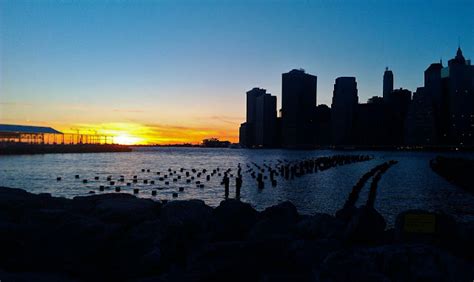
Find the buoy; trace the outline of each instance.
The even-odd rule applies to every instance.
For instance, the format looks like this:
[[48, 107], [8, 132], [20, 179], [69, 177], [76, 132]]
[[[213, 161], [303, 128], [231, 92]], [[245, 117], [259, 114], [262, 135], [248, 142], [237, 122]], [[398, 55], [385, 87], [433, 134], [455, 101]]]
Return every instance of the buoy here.
[[134, 175], [133, 178], [136, 179], [137, 179], [137, 175]]
[[137, 183], [138, 180], [137, 179], [133, 179], [133, 183]]
[[99, 180], [99, 177], [97, 176], [96, 175], [94, 179], [96, 180]]
[[145, 169], [141, 169], [142, 172], [145, 172]]
[[99, 188], [100, 191], [104, 191], [104, 189], [105, 189], [103, 185], [102, 184]]
[[89, 181], [87, 179], [83, 179], [83, 183], [87, 183]]
[[140, 189], [137, 188], [133, 189], [133, 193], [136, 194], [140, 193], [139, 192], [139, 190]]
[[200, 184], [199, 188], [200, 186], [200, 188], [204, 188], [204, 184]]
[[144, 182], [142, 183], [147, 184], [148, 182], [148, 180], [146, 179], [142, 181]]
[[61, 181], [62, 178], [61, 177], [57, 177], [56, 181], [57, 179], [57, 181]]
[[112, 186], [116, 183], [114, 181], [110, 181], [110, 185]]
[[174, 198], [178, 197], [178, 193], [174, 192], [172, 194], [173, 199]]
[[159, 181], [164, 181], [164, 179], [165, 178], [161, 177], [160, 176]]
[[184, 191], [184, 187], [179, 187], [179, 191], [182, 192]]
[[78, 179], [79, 177], [79, 175], [75, 175], [75, 178]]
[[115, 187], [115, 191], [118, 192], [122, 191], [121, 190], [120, 187], [116, 186], [118, 187]]
[[152, 196], [156, 196], [157, 195], [157, 191], [155, 190], [152, 191]]
[[131, 186], [131, 182], [130, 184], [129, 182], [125, 185], [130, 186]]
[[150, 172], [150, 169], [147, 169], [147, 172]]
[[177, 180], [179, 179], [175, 178], [174, 177], [173, 182], [177, 182]]
[[155, 184], [155, 182], [156, 181], [152, 180], [151, 179], [150, 184]]
[[166, 180], [165, 185], [169, 185], [169, 182], [167, 181]]

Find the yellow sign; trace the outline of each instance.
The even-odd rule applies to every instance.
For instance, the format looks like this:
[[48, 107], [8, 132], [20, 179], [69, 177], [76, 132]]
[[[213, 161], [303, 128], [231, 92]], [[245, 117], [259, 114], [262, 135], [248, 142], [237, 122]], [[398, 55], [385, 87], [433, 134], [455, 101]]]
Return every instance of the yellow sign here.
[[405, 232], [414, 233], [434, 233], [435, 231], [436, 218], [434, 214], [406, 214], [404, 218], [404, 230]]

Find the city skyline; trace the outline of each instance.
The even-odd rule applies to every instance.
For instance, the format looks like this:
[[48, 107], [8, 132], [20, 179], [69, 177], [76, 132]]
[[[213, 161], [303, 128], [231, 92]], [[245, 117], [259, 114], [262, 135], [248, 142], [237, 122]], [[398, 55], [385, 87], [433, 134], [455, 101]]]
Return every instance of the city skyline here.
[[[468, 1], [444, 2], [436, 1], [426, 10], [422, 1], [394, 3], [355, 2], [351, 1], [330, 3], [316, 2], [241, 2], [225, 5], [210, 1], [203, 4], [195, 2], [106, 2], [46, 2], [2, 1], [0, 5], [0, 96], [0, 122], [53, 126], [65, 131], [86, 130], [118, 135], [122, 143], [169, 143], [200, 142], [203, 138], [216, 137], [237, 142], [239, 125], [245, 115], [244, 93], [253, 87], [260, 87], [281, 98], [281, 73], [299, 67], [318, 77], [317, 104], [331, 105], [333, 82], [339, 76], [356, 76], [359, 100], [364, 102], [372, 96], [382, 96], [382, 75], [386, 65], [395, 73], [394, 88], [406, 88], [414, 92], [423, 82], [423, 72], [428, 65], [442, 58], [445, 63], [451, 58], [460, 38], [462, 48], [467, 58], [474, 53], [472, 32], [474, 21], [469, 14], [474, 4]], [[277, 108], [281, 109], [281, 99], [277, 99]], [[166, 32], [172, 26], [174, 33]]]

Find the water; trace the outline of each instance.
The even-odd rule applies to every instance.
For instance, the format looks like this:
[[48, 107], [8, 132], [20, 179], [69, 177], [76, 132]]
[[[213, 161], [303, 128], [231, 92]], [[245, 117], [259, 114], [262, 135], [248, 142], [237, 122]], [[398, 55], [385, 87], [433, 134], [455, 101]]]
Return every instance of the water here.
[[[216, 175], [207, 182], [204, 175], [198, 180], [205, 184], [205, 188], [197, 188], [195, 183], [186, 183], [184, 175], [178, 182], [171, 182], [168, 186], [158, 180], [157, 170], [164, 174], [170, 168], [178, 172], [181, 167], [188, 169], [194, 168], [198, 170], [206, 169], [210, 171], [220, 166], [221, 171], [231, 167], [235, 175], [238, 163], [242, 164], [242, 171], [246, 171], [246, 164], [253, 162], [261, 165], [265, 163], [275, 163], [278, 159], [294, 160], [339, 154], [368, 154], [374, 156], [374, 160], [332, 168], [325, 171], [307, 175], [287, 181], [278, 178], [278, 187], [272, 187], [268, 181], [263, 190], [257, 189], [256, 181], [244, 172], [241, 193], [242, 200], [250, 203], [259, 210], [286, 200], [293, 202], [301, 213], [307, 214], [322, 212], [333, 214], [341, 208], [353, 186], [362, 175], [376, 165], [391, 159], [400, 161], [385, 173], [379, 183], [375, 206], [392, 224], [396, 215], [403, 210], [415, 208], [440, 211], [453, 215], [459, 220], [474, 220], [474, 196], [451, 184], [433, 172], [429, 166], [429, 160], [434, 158], [438, 153], [422, 152], [318, 151], [258, 150], [190, 148], [138, 148], [130, 153], [60, 154], [13, 156], [0, 156], [0, 186], [21, 188], [34, 193], [50, 193], [55, 196], [71, 197], [85, 195], [92, 190], [99, 192], [99, 185], [109, 185], [105, 178], [111, 175], [114, 181], [124, 174], [126, 182], [131, 182], [133, 175], [138, 175], [139, 182], [129, 187], [119, 182], [104, 192], [112, 192], [115, 186], [121, 186], [122, 192], [131, 193], [133, 188], [140, 188], [139, 197], [159, 199], [172, 199], [172, 192], [178, 192], [178, 187], [184, 187], [184, 192], [179, 192], [179, 199], [201, 199], [211, 206], [217, 206], [224, 198], [224, 188], [219, 184], [222, 178]], [[357, 205], [364, 204], [368, 194], [368, 184], [362, 191]], [[439, 153], [443, 155], [453, 155], [474, 158], [474, 153]], [[231, 177], [230, 198], [235, 196], [235, 179]], [[155, 185], [143, 184], [143, 179], [155, 180]], [[151, 190], [162, 188], [156, 197], [151, 196]], [[87, 184], [82, 183], [82, 179], [89, 179]], [[58, 176], [62, 177], [62, 181], [55, 181]], [[94, 180], [95, 175], [100, 177], [99, 181]], [[80, 179], [74, 179], [76, 174], [80, 175]], [[141, 172], [149, 168], [151, 172]]]

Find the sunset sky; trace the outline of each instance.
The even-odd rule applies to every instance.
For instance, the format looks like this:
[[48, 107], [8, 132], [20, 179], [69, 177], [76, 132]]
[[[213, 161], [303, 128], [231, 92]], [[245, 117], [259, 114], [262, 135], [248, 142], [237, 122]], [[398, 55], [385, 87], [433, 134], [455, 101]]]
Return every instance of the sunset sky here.
[[138, 1], [90, 0], [36, 1], [0, 0], [0, 123], [51, 126], [64, 132], [94, 132], [118, 136], [122, 143], [168, 143], [199, 142], [204, 138], [217, 137], [235, 142], [238, 138], [238, 125], [245, 120], [245, 92], [254, 87], [262, 87], [278, 97], [278, 108], [281, 104], [281, 74], [297, 67], [318, 76], [317, 104], [330, 104], [334, 80], [337, 76], [357, 76], [360, 101], [365, 102], [370, 96], [381, 95], [383, 70], [387, 65], [394, 71], [395, 86], [414, 90], [423, 84], [423, 72], [429, 64], [441, 59], [445, 62], [454, 56], [460, 40], [466, 58], [474, 58], [474, 1], [344, 1], [340, 0], [326, 1], [205, 1]]

